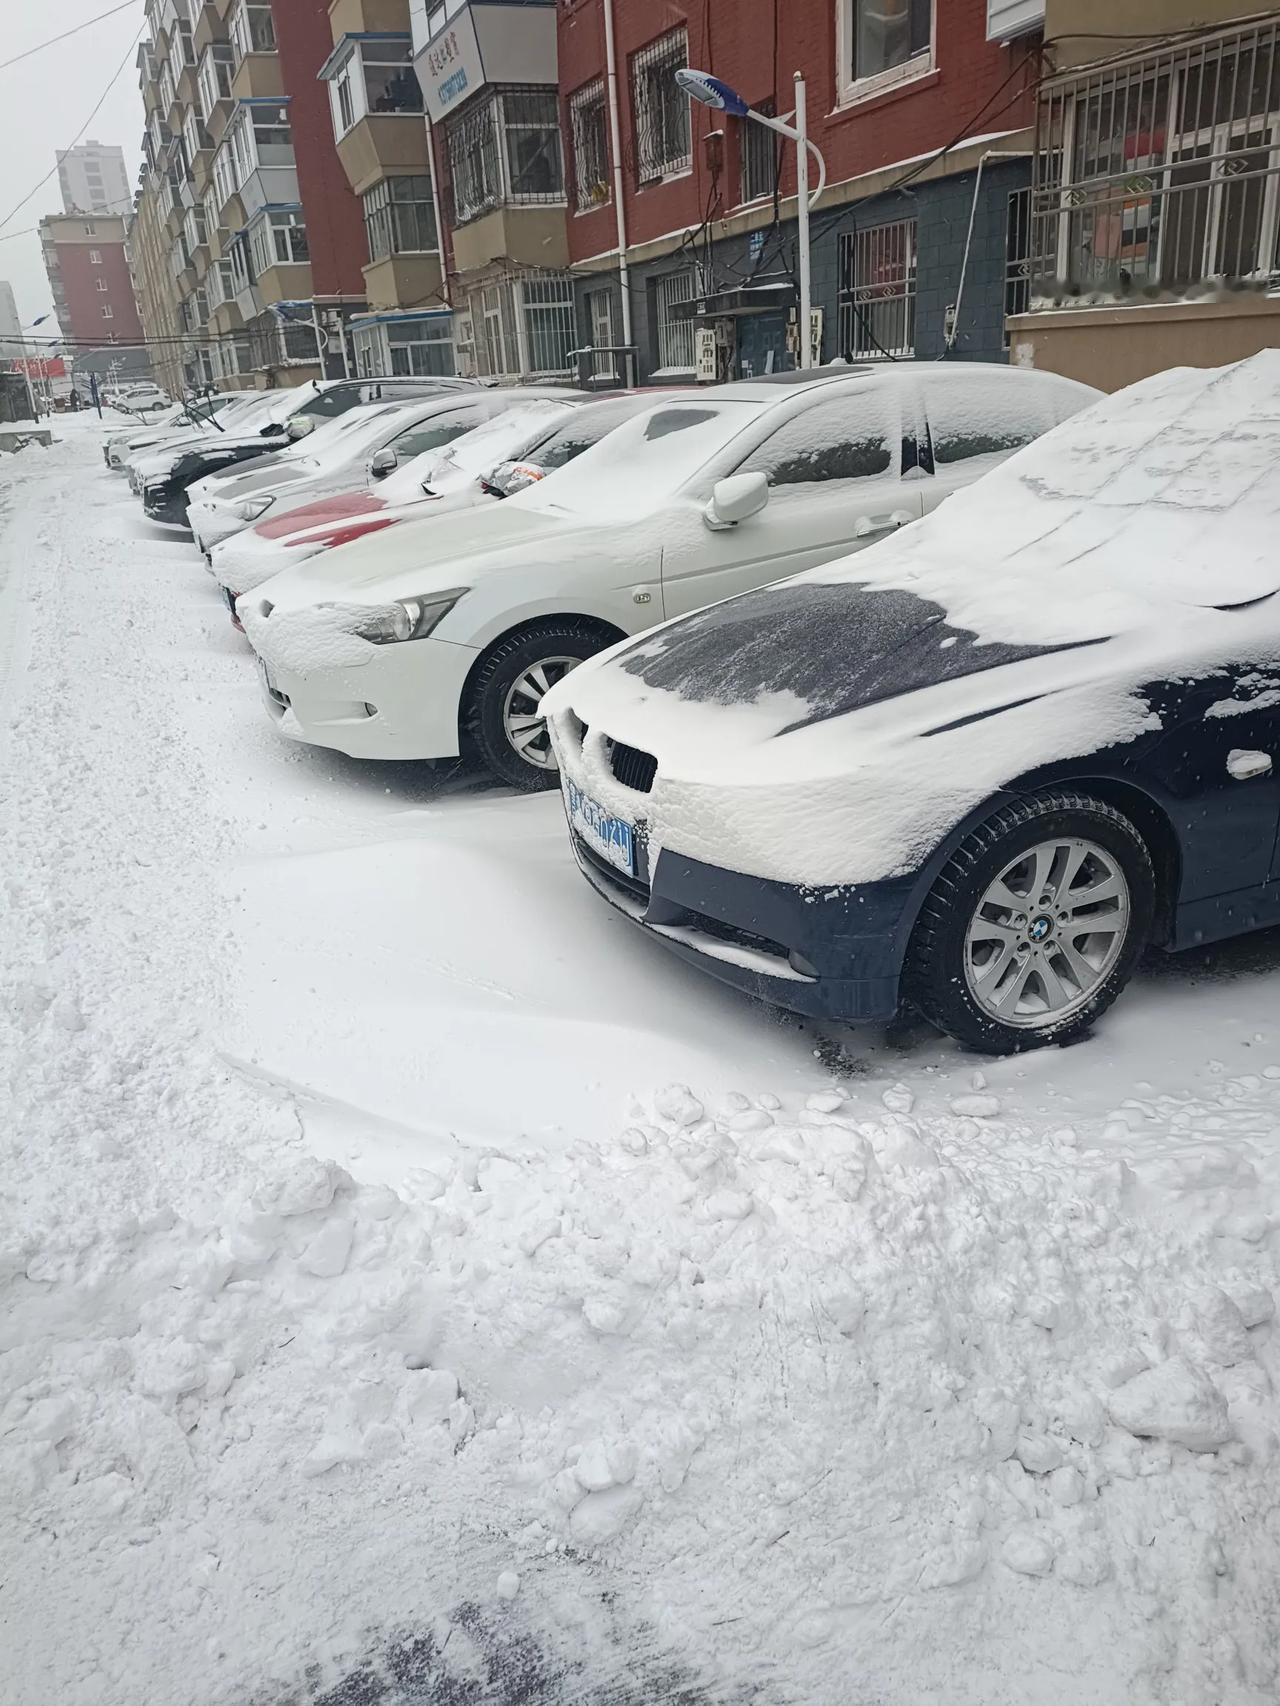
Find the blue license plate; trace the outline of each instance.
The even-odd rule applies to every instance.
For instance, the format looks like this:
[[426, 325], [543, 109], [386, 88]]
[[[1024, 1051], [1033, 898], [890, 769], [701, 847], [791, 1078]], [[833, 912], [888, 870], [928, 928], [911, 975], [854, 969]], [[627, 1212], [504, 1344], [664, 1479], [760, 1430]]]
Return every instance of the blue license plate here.
[[566, 778], [565, 785], [566, 805], [571, 826], [584, 842], [617, 869], [628, 875], [635, 876], [635, 835], [633, 826], [628, 822], [610, 814], [594, 800]]

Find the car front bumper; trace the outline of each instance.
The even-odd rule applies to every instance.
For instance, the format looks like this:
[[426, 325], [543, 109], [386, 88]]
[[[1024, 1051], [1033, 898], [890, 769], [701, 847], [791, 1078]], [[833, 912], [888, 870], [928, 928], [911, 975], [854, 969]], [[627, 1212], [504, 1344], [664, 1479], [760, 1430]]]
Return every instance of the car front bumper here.
[[189, 527], [187, 512], [187, 493], [185, 485], [177, 485], [171, 481], [143, 486], [142, 497], [144, 513], [149, 521], [163, 526], [185, 530]]
[[915, 913], [916, 876], [860, 885], [810, 887], [751, 876], [714, 866], [663, 848], [650, 870], [641, 797], [637, 798], [637, 872], [632, 877], [616, 869], [569, 824], [570, 843], [581, 872], [599, 895], [681, 958], [746, 994], [799, 1014], [853, 1023], [888, 1021], [899, 1011], [902, 967]]
[[214, 546], [254, 524], [232, 512], [228, 506], [213, 500], [190, 497], [188, 507], [189, 523], [199, 549], [207, 553]]
[[466, 679], [477, 654], [470, 648], [431, 638], [370, 649], [372, 655], [366, 664], [297, 673], [258, 657], [260, 684], [268, 714], [284, 736], [298, 741], [330, 748], [357, 758], [381, 760], [423, 760], [456, 758], [459, 754], [459, 710]]

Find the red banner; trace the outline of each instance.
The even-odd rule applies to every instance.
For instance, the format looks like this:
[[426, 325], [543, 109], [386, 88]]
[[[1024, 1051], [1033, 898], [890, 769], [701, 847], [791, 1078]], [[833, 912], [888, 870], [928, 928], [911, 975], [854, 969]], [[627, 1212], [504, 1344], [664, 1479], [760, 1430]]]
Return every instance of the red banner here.
[[23, 372], [30, 379], [43, 379], [64, 378], [68, 375], [63, 357], [32, 357], [11, 359], [8, 364], [11, 370]]

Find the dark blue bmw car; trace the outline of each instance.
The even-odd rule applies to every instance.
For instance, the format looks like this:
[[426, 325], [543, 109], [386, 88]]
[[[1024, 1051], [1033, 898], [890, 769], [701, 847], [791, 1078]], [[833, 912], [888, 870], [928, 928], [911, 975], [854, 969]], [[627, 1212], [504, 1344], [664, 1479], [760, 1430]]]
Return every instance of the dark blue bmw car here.
[[1164, 372], [1080, 413], [872, 551], [711, 607], [626, 642], [570, 674], [548, 700], [573, 849], [587, 882], [646, 931], [723, 981], [787, 1009], [853, 1021], [884, 1020], [907, 1004], [971, 1047], [1001, 1053], [1078, 1039], [1118, 996], [1147, 946], [1178, 950], [1280, 922], [1280, 351], [1223, 369]]

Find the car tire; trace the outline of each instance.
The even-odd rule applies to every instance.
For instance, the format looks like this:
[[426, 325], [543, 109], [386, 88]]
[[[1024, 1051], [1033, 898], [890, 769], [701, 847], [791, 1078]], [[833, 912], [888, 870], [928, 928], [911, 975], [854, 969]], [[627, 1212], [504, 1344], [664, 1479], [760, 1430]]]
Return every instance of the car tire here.
[[1064, 790], [1027, 797], [1000, 809], [967, 836], [937, 876], [916, 922], [904, 967], [904, 997], [938, 1028], [974, 1050], [998, 1055], [1075, 1042], [1084, 1036], [1124, 989], [1149, 939], [1155, 910], [1156, 882], [1151, 853], [1135, 824], [1105, 801]]
[[[558, 769], [545, 732], [535, 715], [542, 680], [548, 689], [578, 664], [613, 643], [613, 635], [584, 620], [563, 619], [543, 622], [508, 635], [485, 656], [470, 684], [463, 720], [465, 743], [486, 769], [522, 792], [558, 786]], [[525, 734], [532, 736], [523, 753], [516, 743]]]

